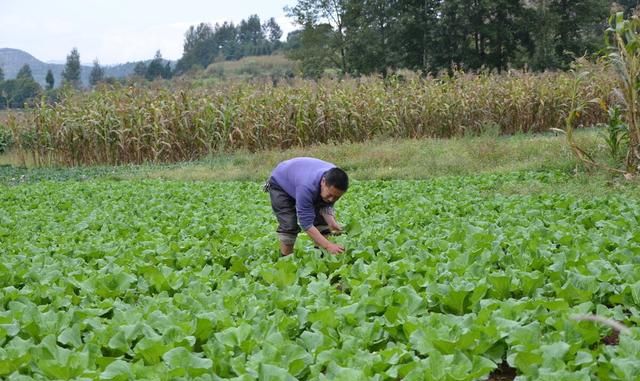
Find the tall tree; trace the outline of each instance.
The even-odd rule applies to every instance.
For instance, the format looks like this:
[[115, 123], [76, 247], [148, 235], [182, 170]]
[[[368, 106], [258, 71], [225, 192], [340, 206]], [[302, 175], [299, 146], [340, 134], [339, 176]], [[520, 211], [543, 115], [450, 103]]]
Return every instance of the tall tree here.
[[400, 8], [397, 0], [351, 0], [344, 18], [348, 33], [348, 44], [347, 55], [352, 72], [367, 74], [377, 72], [386, 77], [388, 70], [402, 65], [400, 37], [401, 33], [399, 12]]
[[185, 38], [183, 46], [183, 51], [186, 52], [194, 49], [198, 47], [198, 45], [212, 38], [214, 34], [213, 29], [210, 24], [206, 23], [201, 23], [195, 27], [191, 25], [185, 34]]
[[280, 41], [281, 36], [282, 38], [283, 33], [281, 28], [276, 21], [272, 16], [268, 21], [264, 23], [262, 27], [264, 36], [273, 44], [278, 44]]
[[439, 68], [444, 69], [451, 70], [458, 67], [463, 67], [471, 45], [469, 38], [470, 34], [468, 22], [470, 9], [467, 3], [461, 0], [451, 0], [441, 2], [439, 9], [439, 16], [438, 31], [435, 42], [436, 64]]
[[0, 68], [0, 82], [4, 81], [4, 73], [1, 67]]
[[609, 13], [609, 1], [605, 0], [586, 0], [582, 1], [562, 0], [544, 0], [548, 5], [549, 9], [559, 21], [555, 28], [556, 32], [555, 54], [561, 58], [562, 62], [565, 67], [574, 59], [585, 54], [586, 52], [595, 50], [602, 45], [603, 40], [602, 36], [606, 27], [606, 20]]
[[307, 26], [301, 30], [289, 33], [287, 40], [288, 51], [286, 55], [292, 59], [301, 61], [301, 69], [304, 76], [308, 78], [317, 78], [321, 77], [326, 69], [338, 67], [339, 57], [333, 46], [330, 43], [335, 33], [329, 24], [320, 24], [316, 26]]
[[4, 81], [2, 85], [2, 89], [3, 97], [8, 107], [13, 108], [22, 108], [30, 100], [38, 96], [41, 89], [38, 83], [34, 80], [30, 66], [26, 63], [20, 69], [15, 79]]
[[216, 45], [220, 50], [220, 53], [225, 60], [238, 59], [242, 57], [240, 46], [238, 39], [238, 28], [231, 22], [225, 22], [222, 24], [215, 24], [215, 34], [214, 41]]
[[[347, 10], [349, 0], [298, 0], [297, 5], [292, 8], [290, 7], [285, 8], [289, 16], [294, 18], [295, 22], [311, 33], [323, 24], [329, 25], [335, 32], [330, 35], [329, 45], [337, 52], [339, 59], [338, 66], [344, 75], [348, 72], [347, 57], [346, 27], [344, 18]], [[326, 28], [322, 27], [321, 30], [326, 33]], [[323, 41], [322, 45], [326, 44]]]
[[165, 64], [163, 71], [162, 77], [166, 79], [170, 79], [172, 76], [172, 71], [171, 64], [168, 60]]
[[176, 65], [176, 72], [181, 73], [185, 73], [193, 67], [198, 66], [205, 68], [213, 61], [219, 50], [218, 44], [216, 43], [214, 30], [209, 23], [200, 23], [197, 27], [191, 26], [185, 34], [185, 40], [183, 46], [183, 55]]
[[100, 82], [104, 80], [105, 75], [104, 70], [99, 63], [98, 59], [96, 58], [93, 63], [93, 65], [92, 69], [90, 73], [89, 80], [91, 86], [94, 86]]
[[240, 46], [242, 56], [261, 55], [270, 53], [260, 20], [257, 15], [251, 15], [246, 21], [242, 20], [238, 27], [238, 42]]
[[78, 52], [77, 48], [74, 47], [71, 52], [67, 57], [65, 67], [62, 74], [63, 81], [63, 85], [67, 85], [79, 89], [81, 86], [81, 71], [80, 56]]
[[472, 54], [469, 58], [471, 68], [478, 69], [484, 66], [501, 71], [506, 69], [517, 51], [519, 44], [519, 39], [523, 37], [520, 32], [520, 28], [522, 21], [523, 9], [518, 1], [506, 0], [495, 0], [491, 1], [481, 0], [474, 0], [469, 23], [472, 36]]
[[398, 25], [398, 39], [396, 42], [402, 58], [403, 66], [415, 70], [419, 70], [425, 73], [436, 70], [436, 51], [435, 46], [436, 40], [436, 36], [439, 30], [438, 22], [440, 0], [399, 0]]
[[143, 61], [139, 61], [134, 67], [134, 75], [138, 77], [144, 78], [146, 76], [147, 70], [147, 66]]
[[50, 90], [54, 88], [55, 82], [54, 76], [51, 70], [52, 69], [48, 69], [45, 79], [47, 86], [46, 85], [47, 90]]
[[29, 80], [33, 81], [34, 79], [31, 68], [28, 64], [24, 64], [18, 72], [16, 76], [17, 81], [18, 80]]
[[238, 36], [239, 42], [246, 45], [251, 44], [255, 46], [261, 41], [265, 39], [260, 19], [256, 14], [250, 16], [247, 20], [241, 20], [239, 27], [239, 31]]
[[165, 77], [165, 73], [164, 62], [160, 50], [158, 50], [155, 55], [153, 59], [149, 64], [146, 71], [145, 76], [146, 80], [154, 80], [158, 78], [162, 78]]

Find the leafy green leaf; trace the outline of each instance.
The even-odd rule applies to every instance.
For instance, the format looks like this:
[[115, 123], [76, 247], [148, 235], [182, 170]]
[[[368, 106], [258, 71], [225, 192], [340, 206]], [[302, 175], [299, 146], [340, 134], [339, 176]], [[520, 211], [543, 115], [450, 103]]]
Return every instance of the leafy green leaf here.
[[170, 374], [174, 376], [183, 376], [187, 375], [192, 376], [198, 376], [204, 374], [207, 370], [211, 369], [213, 364], [212, 360], [206, 358], [202, 358], [182, 347], [177, 347], [165, 353], [162, 357], [165, 363], [170, 370]]
[[122, 360], [116, 360], [107, 366], [105, 370], [100, 374], [100, 379], [107, 380], [121, 381], [128, 380], [132, 379], [133, 377], [131, 370], [131, 364]]

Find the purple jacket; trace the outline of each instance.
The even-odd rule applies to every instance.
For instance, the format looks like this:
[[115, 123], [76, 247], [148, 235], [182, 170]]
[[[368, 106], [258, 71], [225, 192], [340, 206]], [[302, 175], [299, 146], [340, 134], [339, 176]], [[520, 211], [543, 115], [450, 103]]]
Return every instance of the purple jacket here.
[[322, 201], [320, 198], [320, 182], [325, 172], [332, 168], [336, 167], [334, 164], [317, 159], [308, 157], [299, 157], [281, 162], [272, 172], [271, 177], [285, 192], [295, 200], [298, 219], [300, 225], [305, 231], [312, 227], [316, 216], [316, 209], [315, 205]]

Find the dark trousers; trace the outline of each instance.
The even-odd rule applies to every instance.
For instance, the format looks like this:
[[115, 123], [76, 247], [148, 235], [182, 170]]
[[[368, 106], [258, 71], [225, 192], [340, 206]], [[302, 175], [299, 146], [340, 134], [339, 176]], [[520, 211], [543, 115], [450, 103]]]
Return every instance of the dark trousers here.
[[[275, 182], [271, 178], [265, 185], [264, 190], [268, 192], [270, 196], [272, 208], [278, 222], [277, 232], [280, 239], [283, 243], [290, 244], [294, 244], [298, 234], [302, 230], [299, 225], [297, 216], [295, 199], [289, 195]], [[327, 235], [331, 232], [327, 223], [320, 213], [322, 205], [316, 206], [314, 225], [323, 235]]]

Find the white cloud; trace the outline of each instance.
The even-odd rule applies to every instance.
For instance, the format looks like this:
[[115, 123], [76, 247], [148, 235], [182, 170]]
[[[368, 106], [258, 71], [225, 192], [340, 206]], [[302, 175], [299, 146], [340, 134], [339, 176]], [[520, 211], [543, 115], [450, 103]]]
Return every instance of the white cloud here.
[[99, 42], [88, 46], [85, 52], [78, 48], [83, 61], [92, 61], [97, 57], [101, 64], [106, 65], [152, 59], [158, 49], [164, 58], [175, 60], [182, 56], [183, 35], [184, 31], [182, 25], [178, 24], [171, 25], [160, 25], [141, 28], [115, 28], [90, 39]]
[[253, 14], [257, 14], [263, 20], [274, 17], [283, 30], [283, 38], [296, 27], [284, 15], [283, 6], [295, 4], [297, 0], [236, 0], [232, 1], [182, 0], [180, 4], [164, 0], [92, 0], [88, 1], [78, 0], [53, 1], [49, 0], [0, 0], [0, 47], [21, 49], [44, 61], [63, 61], [73, 47], [78, 48], [82, 63], [90, 63], [96, 58], [104, 65], [151, 59], [159, 48], [164, 58], [176, 60], [181, 57], [184, 35], [190, 26], [205, 22], [211, 23], [229, 21], [237, 23]]

